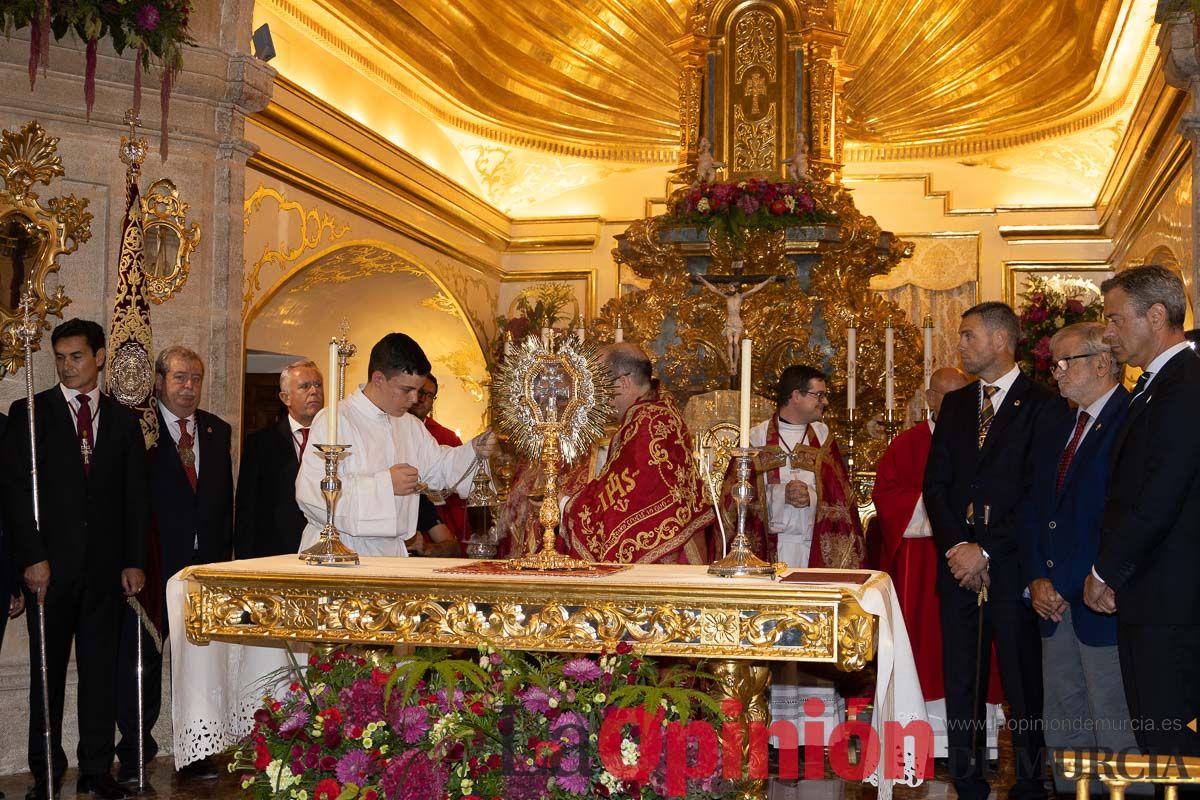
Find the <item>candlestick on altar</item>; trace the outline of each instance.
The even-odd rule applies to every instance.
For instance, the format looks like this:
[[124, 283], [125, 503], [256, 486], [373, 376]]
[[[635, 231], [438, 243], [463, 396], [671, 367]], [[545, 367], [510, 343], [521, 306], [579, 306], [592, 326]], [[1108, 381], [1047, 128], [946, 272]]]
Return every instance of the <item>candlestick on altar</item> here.
[[852, 318], [846, 332], [847, 336], [847, 400], [846, 405], [847, 411], [852, 412], [856, 409], [857, 381], [857, 331], [855, 322]]
[[853, 407], [848, 407], [846, 411], [846, 434], [844, 444], [844, 455], [848, 474], [852, 487], [856, 486], [855, 476], [857, 459], [856, 454], [856, 441], [855, 437], [856, 411]]
[[895, 408], [894, 385], [894, 329], [890, 320], [885, 327], [885, 410], [891, 411]]
[[346, 397], [346, 382], [345, 377], [348, 360], [357, 354], [357, 346], [349, 342], [348, 335], [350, 327], [348, 320], [344, 318], [339, 326], [338, 352], [337, 390], [339, 401]]
[[735, 473], [737, 481], [731, 491], [737, 512], [737, 533], [727, 555], [709, 566], [707, 573], [722, 577], [771, 576], [781, 573], [788, 566], [782, 562], [773, 564], [760, 560], [750, 548], [746, 533], [746, 522], [748, 510], [756, 495], [753, 464], [754, 458], [760, 451], [756, 449], [739, 447], [731, 450], [736, 466]]
[[[923, 383], [925, 391], [930, 389], [933, 370], [933, 351], [932, 347], [933, 327], [932, 315], [925, 315], [922, 322], [923, 338]], [[924, 408], [924, 415], [927, 420], [931, 414], [927, 398], [923, 392]]]
[[343, 543], [334, 522], [336, 505], [341, 491], [341, 482], [338, 476], [338, 463], [347, 456], [351, 446], [336, 444], [319, 444], [314, 447], [325, 459], [325, 475], [320, 485], [326, 506], [326, 521], [319, 535], [318, 541], [298, 555], [306, 563], [317, 565], [356, 565], [360, 562], [357, 553]]
[[328, 444], [337, 444], [338, 412], [339, 395], [338, 390], [338, 340], [331, 337], [328, 354], [328, 371], [325, 378], [326, 399], [325, 406]]
[[741, 345], [740, 401], [739, 414], [739, 447], [744, 449], [749, 447], [751, 395], [752, 352], [752, 342], [750, 338], [743, 338]]

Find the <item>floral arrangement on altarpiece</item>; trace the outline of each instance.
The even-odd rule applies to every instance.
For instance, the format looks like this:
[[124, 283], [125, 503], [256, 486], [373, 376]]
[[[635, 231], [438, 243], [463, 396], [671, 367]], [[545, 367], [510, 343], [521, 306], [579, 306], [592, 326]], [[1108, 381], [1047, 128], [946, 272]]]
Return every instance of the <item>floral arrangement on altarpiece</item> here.
[[718, 240], [728, 237], [736, 243], [744, 242], [745, 232], [757, 230], [779, 230], [836, 221], [835, 215], [820, 208], [807, 182], [773, 182], [755, 179], [737, 182], [701, 183], [678, 192], [669, 203], [664, 225], [694, 225], [707, 228], [710, 236]]
[[[620, 643], [615, 652], [594, 656], [565, 656], [485, 650], [476, 661], [455, 658], [446, 650], [423, 650], [407, 658], [336, 650], [315, 660], [278, 698], [269, 698], [255, 714], [253, 731], [235, 748], [229, 770], [238, 774], [245, 797], [301, 800], [537, 800], [574, 800], [597, 797], [655, 799], [670, 796], [694, 800], [723, 795], [730, 787], [715, 755], [703, 760], [693, 738], [673, 747], [671, 739], [688, 722], [720, 731], [722, 709], [707, 691], [711, 676], [681, 665], [664, 670]], [[651, 740], [659, 742], [661, 755], [653, 764], [638, 761]], [[703, 773], [705, 777], [681, 777], [685, 763], [691, 776]]]
[[1103, 301], [1098, 287], [1090, 280], [1053, 275], [1047, 276], [1034, 275], [1028, 278], [1017, 310], [1022, 336], [1018, 349], [1019, 361], [1023, 370], [1037, 381], [1052, 386], [1056, 384], [1051, 373], [1050, 337], [1062, 327], [1080, 322], [1101, 321], [1103, 317]]
[[142, 70], [153, 66], [161, 71], [160, 99], [162, 110], [161, 134], [162, 138], [161, 150], [164, 161], [167, 153], [167, 123], [169, 100], [176, 77], [182, 68], [184, 47], [194, 43], [187, 30], [194, 0], [6, 0], [0, 7], [0, 26], [6, 35], [26, 27], [30, 28], [30, 50], [29, 67], [30, 89], [34, 88], [38, 69], [48, 69], [51, 34], [57, 42], [72, 32], [86, 44], [84, 90], [86, 108], [89, 119], [94, 100], [98, 41], [108, 38], [119, 55], [132, 48], [137, 54], [133, 90], [134, 115], [140, 112]]
[[515, 303], [514, 316], [498, 315], [495, 322], [497, 336], [490, 346], [490, 364], [497, 364], [503, 360], [507, 346], [519, 347], [528, 336], [540, 336], [544, 329], [551, 329], [561, 333], [572, 331], [580, 325], [578, 313], [571, 317], [562, 312], [575, 302], [574, 293], [568, 284], [560, 282], [549, 282], [535, 285], [521, 294]]

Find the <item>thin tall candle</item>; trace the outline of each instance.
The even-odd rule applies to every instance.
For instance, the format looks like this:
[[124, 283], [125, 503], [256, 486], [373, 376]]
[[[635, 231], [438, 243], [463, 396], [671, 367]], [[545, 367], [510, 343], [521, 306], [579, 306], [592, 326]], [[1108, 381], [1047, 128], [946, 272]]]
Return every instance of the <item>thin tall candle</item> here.
[[739, 447], [744, 448], [749, 448], [751, 388], [752, 346], [751, 339], [745, 337], [742, 341], [741, 354], [740, 410], [739, 417]]
[[931, 384], [931, 378], [933, 370], [933, 323], [931, 315], [925, 315], [923, 322], [923, 360], [924, 388], [928, 390]]
[[614, 335], [614, 343], [623, 343], [623, 330], [620, 317], [618, 317]]
[[331, 338], [329, 346], [328, 371], [325, 377], [326, 401], [325, 405], [327, 424], [327, 439], [329, 444], [337, 444], [338, 412], [338, 404], [339, 400], [337, 390], [338, 360], [338, 344], [336, 338]]
[[857, 330], [853, 322], [847, 329], [847, 410], [852, 411], [856, 410], [857, 378]]
[[894, 386], [894, 328], [889, 320], [885, 328], [885, 409], [889, 411], [895, 409]]

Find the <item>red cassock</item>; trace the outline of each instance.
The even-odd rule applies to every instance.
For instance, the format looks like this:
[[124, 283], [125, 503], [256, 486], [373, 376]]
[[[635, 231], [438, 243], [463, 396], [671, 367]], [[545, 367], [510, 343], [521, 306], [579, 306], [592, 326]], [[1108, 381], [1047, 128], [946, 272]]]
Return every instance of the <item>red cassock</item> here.
[[[460, 544], [465, 544], [470, 537], [470, 533], [467, 528], [465, 500], [456, 493], [452, 492], [447, 495], [445, 504], [437, 506], [438, 515], [441, 520], [452, 532]], [[454, 447], [459, 446], [463, 443], [454, 431], [439, 424], [430, 415], [425, 418], [424, 423], [428, 431], [439, 444]]]
[[611, 442], [606, 462], [597, 478], [589, 481], [566, 503], [560, 532], [570, 554], [597, 562], [699, 564], [706, 558], [706, 534], [715, 514], [705, 502], [700, 478], [691, 450], [692, 445], [677, 404], [667, 392], [654, 389], [627, 410]]
[[882, 533], [881, 569], [889, 573], [895, 585], [916, 663], [919, 677], [926, 701], [944, 697], [941, 632], [938, 600], [935, 589], [938, 554], [932, 537], [908, 538], [903, 537], [922, 493], [922, 483], [933, 434], [925, 421], [898, 435], [887, 448], [878, 465], [872, 494]]
[[[922, 422], [898, 435], [887, 448], [878, 465], [872, 494], [882, 534], [880, 569], [891, 574], [908, 632], [924, 696], [927, 701], [944, 698], [940, 606], [935, 587], [939, 555], [933, 537], [907, 538], [903, 536], [921, 497], [924, 474], [932, 440], [932, 430], [927, 422]], [[1003, 699], [998, 666], [993, 649], [987, 703], [999, 703]]]

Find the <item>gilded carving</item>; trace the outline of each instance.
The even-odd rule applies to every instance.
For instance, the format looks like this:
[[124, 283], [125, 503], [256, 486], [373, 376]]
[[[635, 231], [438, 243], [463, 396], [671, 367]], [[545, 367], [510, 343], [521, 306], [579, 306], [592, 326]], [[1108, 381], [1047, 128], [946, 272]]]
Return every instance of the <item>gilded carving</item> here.
[[190, 205], [181, 199], [178, 189], [172, 181], [164, 178], [154, 182], [140, 200], [143, 217], [142, 236], [143, 256], [141, 267], [144, 278], [144, 290], [148, 299], [157, 304], [163, 303], [181, 289], [188, 279], [191, 254], [199, 244], [201, 235], [199, 223], [193, 222], [188, 226], [186, 216]]
[[679, 96], [681, 128], [680, 132], [681, 154], [693, 152], [698, 144], [700, 124], [702, 73], [700, 67], [688, 66], [680, 70], [679, 85]]
[[741, 83], [746, 72], [752, 68], [760, 68], [765, 73], [765, 81], [775, 82], [776, 78], [776, 57], [775, 48], [777, 27], [775, 18], [768, 13], [760, 10], [751, 10], [742, 15], [738, 20], [735, 27], [735, 82]]
[[304, 271], [303, 279], [290, 289], [290, 293], [301, 294], [316, 290], [323, 286], [335, 285], [374, 275], [399, 274], [428, 277], [424, 269], [397, 254], [373, 245], [362, 244], [344, 247], [322, 257]]
[[738, 172], [771, 171], [776, 167], [776, 105], [772, 102], [766, 114], [762, 119], [746, 120], [741, 106], [734, 106], [734, 146], [733, 169]]
[[[283, 584], [278, 581], [223, 580], [192, 576], [200, 585], [188, 594], [188, 637], [201, 644], [216, 638], [253, 639], [270, 638], [465, 647], [486, 646], [593, 653], [623, 640], [652, 653], [692, 656], [836, 661], [845, 669], [859, 669], [872, 652], [876, 620], [850, 600], [799, 601], [786, 604], [749, 602], [733, 593], [716, 593], [702, 605], [653, 597], [671, 587], [653, 585], [621, 599], [562, 600], [533, 581], [519, 587], [487, 591], [481, 586], [444, 586], [413, 591], [366, 586]], [[834, 617], [840, 618], [835, 647]]]
[[[52, 179], [64, 174], [61, 159], [57, 153], [58, 138], [49, 136], [36, 121], [30, 121], [16, 131], [5, 130], [0, 138], [0, 177], [5, 185], [0, 190], [0, 375], [17, 370], [24, 362], [22, 343], [16, 332], [22, 315], [20, 299], [28, 290], [32, 297], [31, 313], [36, 318], [39, 330], [50, 327], [47, 316], [62, 316], [62, 311], [70, 302], [61, 283], [52, 290], [48, 285], [51, 277], [59, 271], [58, 257], [72, 253], [91, 237], [92, 214], [87, 211], [88, 199], [71, 196], [49, 198], [43, 206], [33, 188], [38, 183], [48, 184]], [[39, 338], [33, 341], [33, 351], [39, 349]]]
[[246, 270], [243, 282], [243, 296], [242, 315], [244, 319], [251, 309], [255, 298], [262, 290], [261, 277], [263, 270], [269, 265], [275, 265], [279, 272], [285, 272], [288, 266], [307, 251], [318, 249], [322, 244], [335, 241], [347, 233], [351, 227], [336, 222], [332, 216], [315, 208], [306, 210], [300, 202], [286, 200], [281, 193], [274, 188], [260, 185], [245, 201], [243, 216], [244, 230], [249, 230], [253, 215], [258, 211], [265, 200], [270, 199], [277, 203], [279, 216], [295, 212], [298, 218], [300, 242], [296, 247], [289, 247], [288, 241], [281, 241], [274, 250], [265, 245], [262, 255]]

